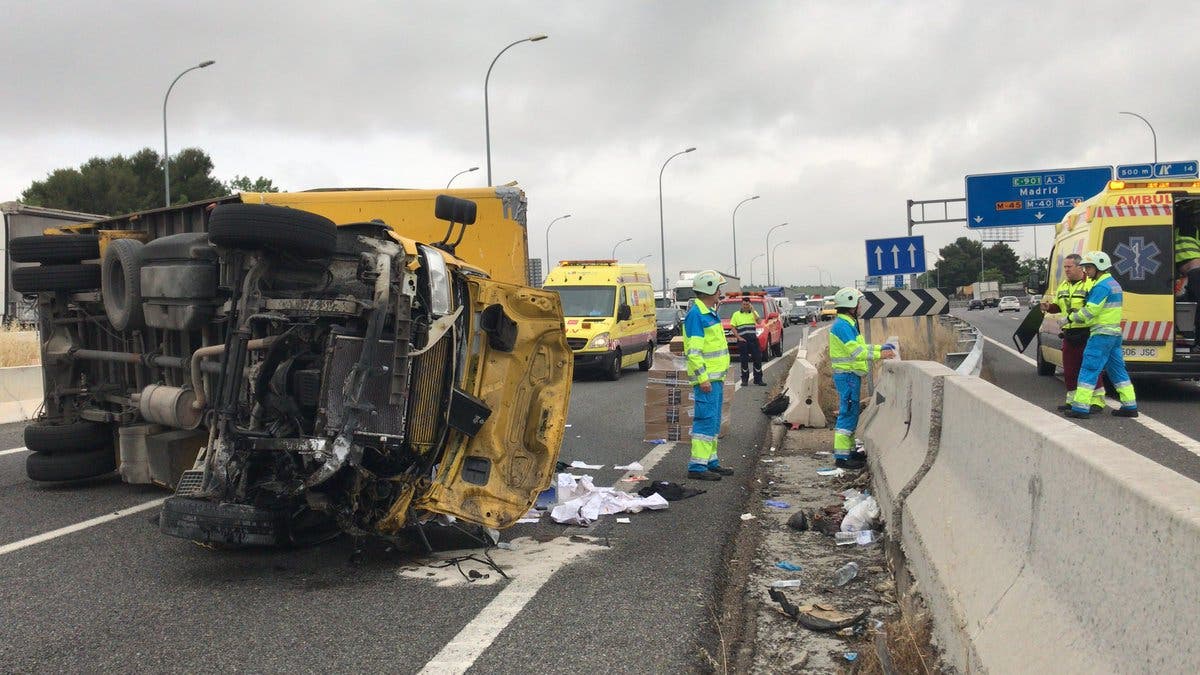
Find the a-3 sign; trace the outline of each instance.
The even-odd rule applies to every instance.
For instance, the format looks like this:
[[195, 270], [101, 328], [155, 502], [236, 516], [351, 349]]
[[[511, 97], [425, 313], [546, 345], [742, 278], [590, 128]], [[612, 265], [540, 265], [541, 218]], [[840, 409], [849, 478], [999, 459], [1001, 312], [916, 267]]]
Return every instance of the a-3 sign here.
[[864, 320], [876, 318], [910, 317], [949, 314], [949, 301], [941, 291], [934, 289], [918, 289], [906, 290], [895, 289], [864, 293], [865, 306], [858, 317]]
[[1027, 171], [966, 176], [966, 214], [969, 228], [1026, 226], [1059, 222], [1075, 204], [1100, 192], [1112, 177], [1112, 166]]
[[883, 239], [866, 240], [867, 276], [876, 276], [914, 274], [926, 271], [925, 249], [923, 236], [914, 236]]

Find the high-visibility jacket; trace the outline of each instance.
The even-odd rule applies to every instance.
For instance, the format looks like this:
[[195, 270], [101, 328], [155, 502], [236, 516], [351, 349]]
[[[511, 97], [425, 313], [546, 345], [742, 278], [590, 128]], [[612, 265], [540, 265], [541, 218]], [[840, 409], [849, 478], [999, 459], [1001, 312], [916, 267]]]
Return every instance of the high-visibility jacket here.
[[1177, 264], [1200, 257], [1200, 239], [1193, 235], [1184, 234], [1177, 229], [1175, 233], [1174, 247], [1175, 263]]
[[829, 333], [829, 355], [833, 372], [850, 372], [861, 375], [867, 374], [870, 361], [881, 358], [882, 346], [865, 343], [859, 333], [855, 319], [840, 312], [835, 319]]
[[[1072, 282], [1068, 280], [1061, 282], [1056, 292], [1055, 301], [1064, 317], [1069, 317], [1071, 313], [1084, 307], [1089, 293], [1094, 282], [1086, 277], [1078, 282]], [[1082, 324], [1068, 323], [1063, 324], [1063, 329], [1082, 328], [1087, 327]]]
[[1094, 282], [1084, 307], [1068, 315], [1068, 323], [1090, 327], [1090, 335], [1109, 335], [1122, 336], [1121, 324], [1123, 313], [1123, 291], [1119, 284], [1108, 272], [1103, 272]]
[[729, 367], [730, 361], [728, 346], [721, 319], [706, 305], [698, 299], [694, 299], [685, 318], [683, 327], [685, 351], [690, 382], [697, 385], [710, 381], [721, 381]]
[[757, 337], [757, 325], [759, 317], [756, 311], [744, 312], [740, 310], [733, 314], [730, 320], [731, 327], [734, 329], [740, 338], [753, 340]]

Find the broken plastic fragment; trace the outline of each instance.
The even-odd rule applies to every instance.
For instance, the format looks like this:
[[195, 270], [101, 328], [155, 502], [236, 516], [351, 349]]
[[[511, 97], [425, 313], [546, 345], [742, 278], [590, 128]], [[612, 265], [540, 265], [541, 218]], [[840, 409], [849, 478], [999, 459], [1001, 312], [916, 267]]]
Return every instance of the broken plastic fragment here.
[[643, 466], [639, 462], [635, 461], [625, 465], [614, 465], [614, 469], [618, 470], [633, 471], [640, 472], [645, 470]]
[[769, 507], [782, 509], [789, 508], [790, 504], [786, 502], [775, 500], [765, 500], [764, 504]]
[[617, 523], [627, 524], [631, 522], [630, 518], [626, 517], [619, 517], [615, 519]]
[[786, 571], [801, 571], [801, 567], [792, 563], [788, 561], [780, 561], [775, 564], [776, 568], [782, 569]]
[[572, 461], [569, 465], [570, 467], [575, 468], [591, 470], [597, 470], [603, 468], [604, 465], [596, 465], [588, 464], [578, 460]]
[[662, 444], [666, 444], [668, 440], [664, 439], [655, 439], [647, 442], [656, 445]]
[[756, 518], [755, 517], [754, 515], [750, 513], [745, 513], [740, 516], [741, 520], [746, 521], [752, 520]]
[[858, 656], [858, 652], [845, 652], [843, 656], [849, 662], [853, 662], [857, 660]]
[[823, 468], [815, 470], [819, 476], [828, 477], [839, 477], [845, 475], [845, 471], [840, 468]]

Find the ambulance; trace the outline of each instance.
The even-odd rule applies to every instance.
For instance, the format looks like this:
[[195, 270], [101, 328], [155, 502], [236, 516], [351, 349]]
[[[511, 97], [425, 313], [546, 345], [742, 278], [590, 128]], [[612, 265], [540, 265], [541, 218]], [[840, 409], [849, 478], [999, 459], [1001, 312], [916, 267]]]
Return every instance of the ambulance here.
[[607, 380], [618, 380], [624, 368], [636, 365], [641, 370], [648, 370], [652, 367], [656, 337], [655, 298], [647, 267], [642, 264], [622, 264], [615, 260], [563, 260], [547, 277], [543, 288], [558, 293], [562, 303], [568, 346], [573, 350], [575, 369], [599, 369]]
[[[1188, 378], [1200, 376], [1200, 351], [1193, 351], [1196, 341], [1194, 326], [1196, 303], [1183, 302], [1176, 296], [1180, 289], [1174, 263], [1174, 229], [1181, 227], [1193, 231], [1200, 223], [1200, 180], [1161, 180], [1131, 181], [1111, 180], [1102, 192], [1077, 204], [1056, 227], [1054, 243], [1049, 262], [1049, 278], [1043, 292], [1050, 298], [1063, 278], [1063, 259], [1068, 255], [1100, 250], [1110, 255], [1113, 264], [1110, 272], [1123, 289], [1123, 353], [1129, 371], [1133, 377]], [[1037, 374], [1051, 377], [1062, 363], [1062, 341], [1057, 317], [1051, 316], [1042, 321], [1036, 336]]]

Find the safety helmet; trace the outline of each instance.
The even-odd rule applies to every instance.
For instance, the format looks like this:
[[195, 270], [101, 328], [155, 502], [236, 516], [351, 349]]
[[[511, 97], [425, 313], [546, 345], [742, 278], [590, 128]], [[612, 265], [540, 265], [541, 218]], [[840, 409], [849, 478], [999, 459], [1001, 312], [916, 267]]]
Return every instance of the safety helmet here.
[[850, 309], [857, 308], [863, 296], [861, 292], [853, 288], [843, 288], [835, 293], [834, 298], [834, 304], [836, 308], [846, 308]]
[[1081, 260], [1081, 264], [1086, 265], [1093, 265], [1100, 271], [1108, 270], [1111, 266], [1111, 260], [1108, 254], [1101, 251], [1090, 251], [1083, 255]]
[[692, 286], [693, 290], [706, 295], [716, 295], [720, 287], [726, 283], [726, 279], [719, 273], [713, 270], [704, 270], [695, 275]]

